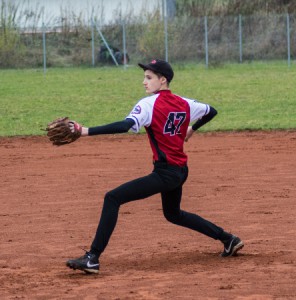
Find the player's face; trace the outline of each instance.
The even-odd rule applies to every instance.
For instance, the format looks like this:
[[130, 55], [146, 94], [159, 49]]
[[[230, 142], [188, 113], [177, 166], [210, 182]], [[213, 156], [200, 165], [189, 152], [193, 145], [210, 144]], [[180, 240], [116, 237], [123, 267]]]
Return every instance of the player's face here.
[[158, 91], [163, 89], [167, 89], [167, 82], [165, 78], [165, 77], [162, 76], [160, 77], [156, 74], [150, 70], [146, 70], [144, 73], [144, 77], [143, 84], [147, 94], [148, 92], [149, 94], [158, 92]]

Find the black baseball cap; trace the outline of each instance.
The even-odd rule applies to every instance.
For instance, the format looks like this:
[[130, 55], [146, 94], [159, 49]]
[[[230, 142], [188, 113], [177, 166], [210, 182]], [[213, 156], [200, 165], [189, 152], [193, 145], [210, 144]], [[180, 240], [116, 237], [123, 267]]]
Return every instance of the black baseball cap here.
[[153, 59], [151, 62], [145, 65], [145, 64], [138, 63], [138, 64], [144, 71], [149, 70], [154, 71], [152, 72], [158, 73], [164, 76], [167, 80], [169, 82], [173, 79], [174, 73], [172, 68], [168, 62], [163, 60], [157, 59]]

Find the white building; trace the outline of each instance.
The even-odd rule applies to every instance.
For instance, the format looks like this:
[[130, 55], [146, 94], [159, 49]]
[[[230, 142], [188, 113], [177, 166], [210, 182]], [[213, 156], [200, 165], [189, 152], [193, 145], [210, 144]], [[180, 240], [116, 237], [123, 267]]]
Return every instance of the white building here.
[[[136, 16], [141, 14], [143, 11], [150, 12], [157, 9], [163, 11], [163, 7], [168, 3], [174, 2], [176, 0], [95, 0], [29, 0], [25, 1], [19, 0], [7, 0], [12, 4], [18, 5], [18, 10], [21, 15], [22, 22], [26, 22], [26, 26], [28, 26], [28, 19], [26, 17], [24, 12], [32, 11], [39, 14], [40, 23], [44, 23], [49, 26], [54, 26], [59, 17], [74, 15], [78, 16], [87, 22], [94, 17], [102, 24], [110, 23], [113, 20], [124, 19], [127, 15], [132, 15]], [[37, 25], [41, 27], [41, 24]]]

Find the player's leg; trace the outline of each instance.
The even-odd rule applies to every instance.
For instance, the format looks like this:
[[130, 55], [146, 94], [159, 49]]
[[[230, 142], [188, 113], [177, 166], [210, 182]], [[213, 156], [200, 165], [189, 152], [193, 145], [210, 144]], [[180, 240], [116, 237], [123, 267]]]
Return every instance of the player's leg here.
[[172, 190], [163, 192], [161, 193], [162, 199], [163, 212], [166, 219], [171, 222], [177, 225], [185, 227], [199, 232], [205, 235], [214, 239], [219, 240], [224, 244], [224, 250], [221, 255], [223, 257], [232, 256], [236, 254], [239, 250], [243, 248], [244, 244], [239, 238], [225, 231], [220, 227], [213, 223], [195, 214], [181, 210], [180, 205], [182, 197], [182, 186], [185, 181], [179, 186]]
[[161, 193], [162, 201], [163, 212], [166, 219], [171, 222], [177, 225], [185, 227], [197, 231], [214, 239], [228, 238], [229, 235], [224, 236], [224, 230], [220, 227], [209, 221], [195, 214], [181, 210], [180, 206], [182, 197], [182, 191], [183, 185], [187, 179], [188, 175], [188, 167], [177, 169], [173, 169], [173, 172], [179, 173], [179, 175], [182, 179], [179, 185], [175, 188]]
[[163, 180], [162, 176], [156, 172], [152, 172], [151, 174], [131, 181], [124, 184], [109, 192], [105, 196], [102, 211], [96, 234], [91, 246], [91, 252], [96, 254], [99, 257], [106, 247], [116, 225], [119, 211], [121, 205], [128, 202], [146, 198], [155, 194], [159, 193], [168, 189], [168, 186], [173, 187], [179, 184], [178, 179], [176, 182], [175, 178], [167, 178], [168, 181]]
[[167, 171], [166, 168], [159, 170], [159, 168], [155, 166], [153, 172], [147, 176], [130, 181], [109, 192], [105, 196], [102, 211], [95, 237], [92, 243], [90, 252], [88, 252], [83, 256], [77, 259], [68, 260], [66, 264], [69, 268], [76, 269], [94, 273], [99, 271], [99, 257], [106, 247], [116, 225], [120, 206], [125, 203], [132, 201], [146, 198], [157, 193], [163, 192], [169, 189], [173, 189], [179, 185], [183, 180], [173, 172]]
[[197, 215], [180, 209], [180, 206], [182, 194], [182, 186], [180, 186], [172, 191], [164, 192], [162, 194], [162, 200], [163, 212], [166, 219], [171, 222], [177, 225], [185, 227], [197, 231], [214, 239], [219, 239], [223, 231], [223, 229], [207, 220]]
[[95, 236], [91, 246], [91, 250], [81, 257], [76, 259], [72, 259], [67, 261], [66, 265], [73, 269], [78, 269], [90, 273], [97, 273], [99, 270], [99, 257], [106, 247], [112, 234], [117, 222], [120, 205], [133, 200], [142, 199], [150, 196], [161, 191], [163, 188], [163, 183], [159, 176], [155, 173], [151, 173], [150, 175], [128, 182], [105, 194], [105, 196], [101, 215]]

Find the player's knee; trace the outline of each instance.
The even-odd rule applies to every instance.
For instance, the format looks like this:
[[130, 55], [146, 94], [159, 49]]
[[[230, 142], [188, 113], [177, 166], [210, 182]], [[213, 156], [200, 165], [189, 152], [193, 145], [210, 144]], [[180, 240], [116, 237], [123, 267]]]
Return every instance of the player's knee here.
[[177, 226], [180, 222], [180, 212], [178, 211], [174, 212], [170, 211], [165, 211], [163, 212], [165, 219], [166, 217], [166, 220], [174, 224], [177, 224]]
[[115, 194], [111, 191], [110, 191], [106, 193], [104, 199], [104, 206], [106, 206], [110, 207], [110, 206], [118, 208], [120, 205], [119, 201]]

